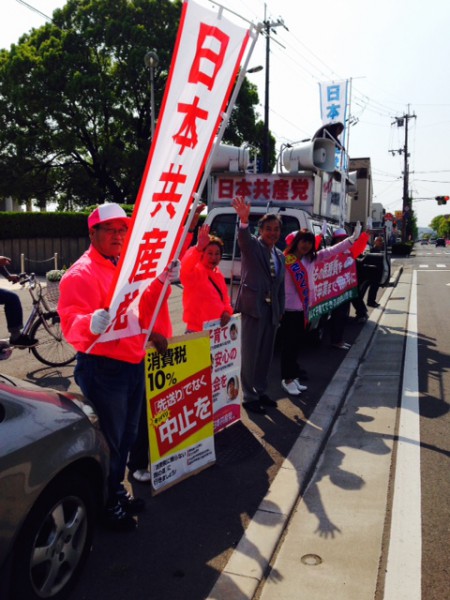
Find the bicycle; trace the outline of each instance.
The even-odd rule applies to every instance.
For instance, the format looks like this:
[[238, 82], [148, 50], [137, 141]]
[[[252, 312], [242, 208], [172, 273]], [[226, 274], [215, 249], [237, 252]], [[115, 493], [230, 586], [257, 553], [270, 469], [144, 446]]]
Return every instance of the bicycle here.
[[19, 282], [22, 286], [26, 285], [31, 296], [33, 306], [22, 333], [38, 341], [37, 345], [29, 348], [35, 357], [44, 364], [50, 366], [65, 366], [75, 360], [76, 351], [64, 338], [61, 330], [60, 319], [56, 307], [59, 296], [59, 284], [43, 286], [36, 278], [34, 273], [28, 274], [22, 272], [19, 276]]

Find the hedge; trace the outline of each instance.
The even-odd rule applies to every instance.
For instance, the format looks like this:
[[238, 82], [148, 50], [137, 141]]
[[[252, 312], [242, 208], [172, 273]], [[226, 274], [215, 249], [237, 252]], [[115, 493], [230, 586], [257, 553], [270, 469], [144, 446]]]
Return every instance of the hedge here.
[[[39, 237], [51, 238], [56, 237], [81, 237], [87, 235], [87, 216], [94, 210], [95, 206], [86, 208], [83, 212], [0, 212], [0, 235], [1, 239], [19, 239]], [[134, 207], [133, 205], [121, 205], [129, 216], [131, 215]]]

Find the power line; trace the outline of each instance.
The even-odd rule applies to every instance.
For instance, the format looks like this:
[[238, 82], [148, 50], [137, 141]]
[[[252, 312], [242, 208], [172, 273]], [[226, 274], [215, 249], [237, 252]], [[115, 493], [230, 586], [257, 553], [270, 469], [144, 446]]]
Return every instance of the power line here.
[[23, 0], [15, 0], [30, 10], [40, 15], [49, 21], [53, 19], [35, 7], [29, 4]]

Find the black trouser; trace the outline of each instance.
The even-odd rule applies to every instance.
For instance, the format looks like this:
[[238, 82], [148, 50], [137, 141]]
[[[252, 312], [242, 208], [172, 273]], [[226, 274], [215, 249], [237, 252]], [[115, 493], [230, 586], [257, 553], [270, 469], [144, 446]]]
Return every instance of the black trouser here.
[[130, 451], [127, 465], [130, 471], [133, 472], [137, 470], [147, 470], [149, 465], [149, 439], [147, 417], [147, 411], [146, 400], [144, 397], [144, 400], [139, 421], [137, 437]]
[[278, 333], [281, 351], [281, 379], [297, 379], [299, 376], [300, 368], [297, 361], [298, 354], [305, 337], [304, 311], [286, 311], [283, 316]]
[[349, 312], [350, 303], [348, 301], [341, 304], [331, 312], [329, 323], [330, 339], [332, 344], [338, 344], [344, 341], [343, 340], [345, 326]]

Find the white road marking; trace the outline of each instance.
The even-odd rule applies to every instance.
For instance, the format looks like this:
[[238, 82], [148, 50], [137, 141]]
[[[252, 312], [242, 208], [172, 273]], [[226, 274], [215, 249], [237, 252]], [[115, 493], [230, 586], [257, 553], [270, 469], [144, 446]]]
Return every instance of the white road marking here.
[[423, 264], [418, 266], [420, 267], [418, 268], [427, 268], [430, 266], [427, 264]]
[[420, 429], [418, 373], [417, 322], [417, 271], [414, 269], [413, 275], [408, 322], [408, 333], [406, 345], [404, 373], [399, 427], [391, 528], [385, 587], [384, 600], [421, 600], [421, 560], [422, 548], [421, 525], [421, 484], [420, 461]]
[[444, 264], [437, 264], [436, 267], [439, 268], [446, 268], [446, 265]]

